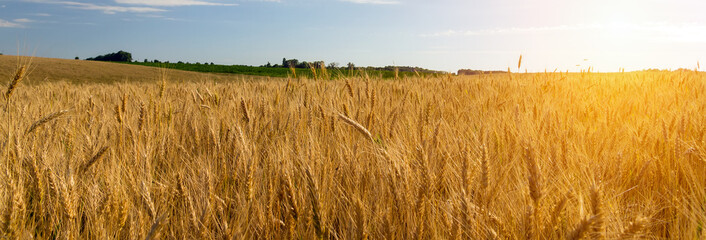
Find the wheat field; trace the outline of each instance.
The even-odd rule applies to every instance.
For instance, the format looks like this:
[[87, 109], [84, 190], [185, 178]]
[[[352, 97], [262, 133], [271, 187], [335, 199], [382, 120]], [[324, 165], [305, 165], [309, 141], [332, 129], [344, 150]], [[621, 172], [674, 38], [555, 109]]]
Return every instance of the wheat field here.
[[17, 71], [8, 76], [0, 118], [1, 171], [0, 176], [0, 236], [12, 239], [559, 239], [704, 238], [703, 225], [706, 218], [706, 171], [704, 134], [706, 130], [706, 75], [691, 71], [675, 72], [601, 73], [540, 73], [434, 77], [382, 80], [362, 75], [336, 80], [291, 79], [182, 82], [162, 81], [110, 84], [50, 82], [25, 85]]

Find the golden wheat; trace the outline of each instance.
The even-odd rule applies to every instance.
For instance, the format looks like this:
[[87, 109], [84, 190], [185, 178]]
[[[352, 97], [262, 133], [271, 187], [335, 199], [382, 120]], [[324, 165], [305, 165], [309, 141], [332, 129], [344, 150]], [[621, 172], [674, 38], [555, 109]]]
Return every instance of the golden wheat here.
[[[5, 147], [0, 175], [0, 238], [153, 239], [336, 239], [476, 239], [493, 238], [508, 239], [651, 238], [699, 239], [705, 212], [701, 207], [706, 196], [706, 144], [706, 75], [694, 72], [572, 73], [561, 72], [494, 74], [471, 76], [406, 77], [382, 81], [363, 72], [340, 80], [321, 81], [329, 76], [322, 68], [315, 79], [302, 78], [189, 83], [160, 78], [152, 82], [78, 85], [60, 82], [14, 84], [9, 98], [0, 146]], [[70, 109], [70, 113], [59, 111], [47, 115], [48, 109]], [[7, 79], [12, 81], [18, 73], [13, 71]]]

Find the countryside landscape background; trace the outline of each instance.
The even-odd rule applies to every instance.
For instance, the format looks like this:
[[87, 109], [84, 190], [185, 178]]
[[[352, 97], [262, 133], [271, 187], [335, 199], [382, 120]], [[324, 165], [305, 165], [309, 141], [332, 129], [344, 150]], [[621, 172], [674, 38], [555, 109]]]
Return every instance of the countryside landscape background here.
[[185, 238], [227, 239], [236, 238], [400, 238], [425, 239], [448, 238], [635, 238], [698, 238], [702, 236], [704, 185], [704, 74], [696, 71], [614, 73], [514, 73], [461, 76], [406, 76], [395, 80], [372, 77], [362, 72], [336, 80], [301, 77], [277, 78], [213, 74], [102, 62], [32, 58], [32, 65], [13, 66], [16, 56], [1, 56], [1, 73], [11, 77], [6, 90], [3, 154], [3, 235], [13, 238], [116, 238], [120, 239]]
[[41, 0], [0, 0], [0, 35], [0, 61], [0, 180], [0, 238], [15, 239], [703, 239], [706, 216], [706, 76], [700, 67], [706, 48], [704, 3], [693, 1], [539, 1], [531, 5], [513, 0], [487, 2], [394, 0], [343, 0], [339, 1], [101, 0], [92, 2]]

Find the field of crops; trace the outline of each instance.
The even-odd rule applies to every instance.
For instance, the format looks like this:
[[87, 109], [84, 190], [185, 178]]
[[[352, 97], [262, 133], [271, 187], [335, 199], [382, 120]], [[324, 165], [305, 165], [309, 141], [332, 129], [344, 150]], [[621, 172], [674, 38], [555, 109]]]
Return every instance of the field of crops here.
[[631, 238], [635, 237], [691, 239], [704, 237], [706, 186], [705, 138], [706, 128], [706, 75], [694, 72], [618, 73], [542, 73], [428, 77], [407, 77], [392, 81], [358, 76], [329, 81], [296, 79], [179, 82], [163, 81], [103, 84], [51, 82], [11, 85], [17, 72], [7, 76], [0, 111], [0, 236], [24, 239], [316, 239], [464, 239]]

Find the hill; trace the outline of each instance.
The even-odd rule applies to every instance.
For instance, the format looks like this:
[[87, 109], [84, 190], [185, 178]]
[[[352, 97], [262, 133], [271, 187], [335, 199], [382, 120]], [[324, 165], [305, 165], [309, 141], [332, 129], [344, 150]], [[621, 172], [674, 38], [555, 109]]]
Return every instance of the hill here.
[[[64, 81], [74, 83], [104, 83], [123, 82], [127, 81], [132, 82], [144, 82], [157, 81], [160, 76], [161, 68], [108, 62], [76, 60], [34, 57], [32, 63], [27, 83], [36, 83], [44, 81]], [[267, 79], [267, 77], [236, 75], [238, 74], [225, 74], [203, 73], [171, 69], [167, 72], [167, 76], [170, 81], [202, 81], [206, 80], [221, 81], [248, 79]], [[0, 76], [6, 76], [5, 79], [14, 74], [18, 60], [17, 56], [5, 55], [0, 55]]]

